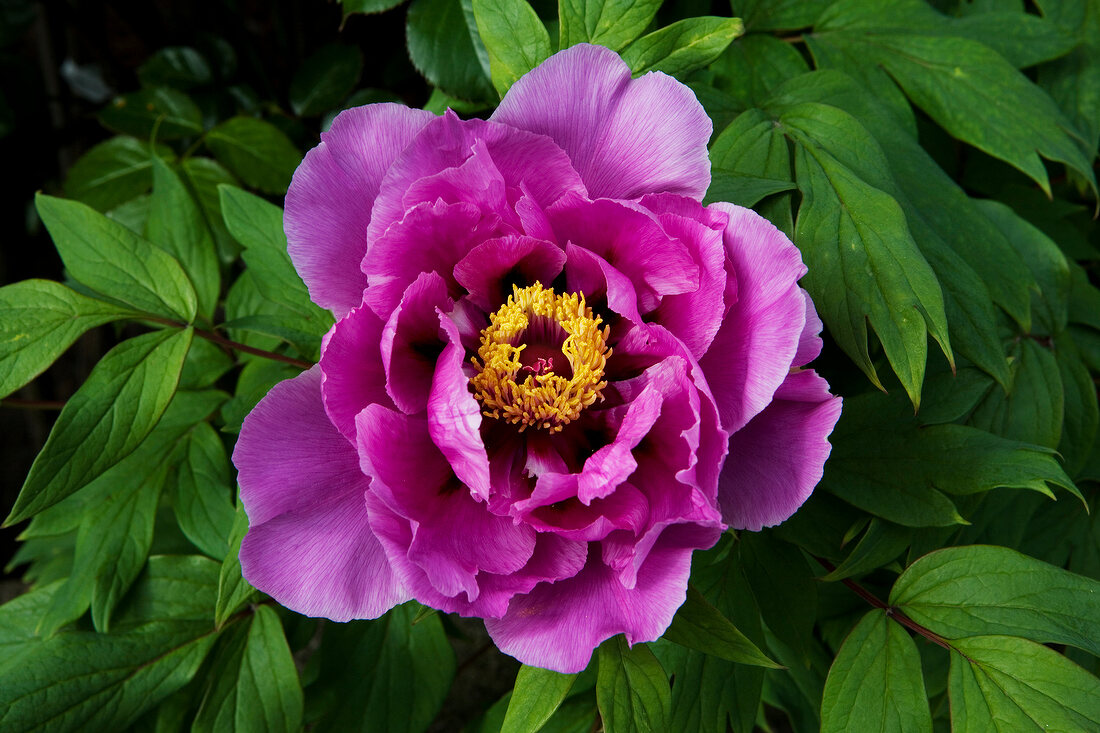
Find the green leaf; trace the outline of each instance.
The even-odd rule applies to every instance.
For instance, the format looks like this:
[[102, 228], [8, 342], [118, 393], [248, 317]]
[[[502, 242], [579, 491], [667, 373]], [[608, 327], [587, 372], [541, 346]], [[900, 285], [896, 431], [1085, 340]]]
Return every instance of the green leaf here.
[[747, 28], [753, 31], [794, 30], [812, 25], [823, 10], [831, 4], [831, 0], [735, 0], [731, 3], [735, 15], [743, 17]]
[[294, 171], [303, 157], [282, 131], [266, 121], [250, 117], [238, 116], [225, 121], [208, 132], [204, 140], [217, 159], [249, 186], [269, 194], [285, 194]]
[[577, 678], [577, 674], [563, 674], [549, 670], [522, 665], [518, 674], [500, 733], [537, 733], [554, 714], [565, 699]]
[[462, 0], [414, 0], [408, 10], [406, 28], [409, 56], [417, 70], [432, 84], [447, 94], [463, 100], [473, 101], [492, 100], [496, 96], [491, 82], [478, 57], [478, 40], [471, 35]]
[[213, 667], [218, 673], [210, 676], [210, 685], [205, 694], [192, 728], [195, 733], [225, 730], [294, 733], [302, 727], [303, 696], [293, 658], [277, 614], [270, 607], [258, 606], [248, 627], [241, 627], [213, 660]]
[[1043, 65], [1038, 71], [1038, 81], [1073, 124], [1081, 139], [1083, 152], [1090, 158], [1095, 158], [1100, 137], [1100, 9], [1095, 2], [1087, 0], [1083, 2], [1062, 1], [1042, 2], [1041, 6], [1047, 19], [1077, 35], [1078, 46], [1065, 57]]
[[245, 249], [243, 257], [254, 277], [253, 281], [262, 296], [291, 310], [296, 318], [292, 320], [283, 319], [282, 327], [296, 327], [302, 331], [320, 337], [332, 326], [332, 315], [313, 303], [287, 252], [287, 239], [282, 227], [282, 210], [258, 197], [236, 188], [223, 185], [220, 189], [222, 211], [228, 230]]
[[163, 47], [156, 51], [137, 70], [138, 77], [143, 87], [151, 87], [164, 86], [185, 91], [195, 87], [207, 84], [212, 80], [212, 73], [209, 64], [203, 56], [193, 48], [184, 46]]
[[1051, 449], [1058, 448], [1062, 433], [1064, 414], [1064, 388], [1056, 359], [1051, 350], [1031, 339], [1024, 339], [1012, 346], [1009, 392], [993, 388], [982, 402], [978, 404], [970, 419], [971, 424], [1010, 439], [1033, 443]]
[[[149, 144], [128, 136], [118, 136], [98, 144], [78, 159], [69, 170], [65, 182], [65, 190], [68, 196], [102, 212], [112, 209], [148, 191], [152, 185], [152, 160], [154, 156]], [[156, 156], [171, 161], [176, 157], [169, 147], [157, 145]]]
[[820, 579], [826, 582], [832, 582], [868, 573], [897, 558], [899, 554], [909, 546], [913, 536], [913, 530], [875, 518], [870, 521], [864, 535], [841, 564]]
[[357, 47], [335, 43], [324, 46], [304, 60], [291, 80], [289, 92], [291, 107], [296, 115], [303, 117], [317, 116], [340, 105], [341, 101], [352, 91], [359, 80], [363, 66], [363, 54]]
[[151, 559], [148, 569], [129, 594], [112, 633], [100, 634], [87, 631], [66, 631], [46, 640], [29, 641], [18, 656], [19, 665], [0, 668], [0, 728], [13, 731], [49, 731], [124, 730], [146, 710], [187, 683], [195, 674], [214, 640], [208, 614], [213, 599], [216, 564], [202, 557], [160, 557]]
[[167, 466], [149, 465], [147, 456], [145, 466], [130, 464], [138, 471], [120, 475], [121, 480], [111, 485], [101, 481], [99, 491], [89, 490], [91, 500], [85, 509], [77, 536], [74, 562], [70, 577], [54, 597], [54, 602], [42, 618], [37, 631], [43, 636], [52, 636], [57, 629], [79, 617], [91, 604], [93, 622], [97, 631], [104, 633], [109, 631], [112, 611], [146, 563], [152, 541], [156, 510]]
[[42, 450], [34, 461], [15, 505], [3, 526], [9, 526], [30, 517], [83, 487], [134, 451], [157, 424], [173, 396], [192, 337], [192, 329], [167, 330], [148, 333], [123, 342], [107, 353], [62, 410]]
[[227, 551], [219, 573], [215, 606], [215, 625], [220, 628], [237, 612], [257, 597], [258, 593], [242, 576], [239, 555], [241, 542], [248, 529], [248, 518], [239, 502], [235, 512], [233, 525], [230, 532]]
[[715, 169], [712, 173], [711, 183], [703, 203], [727, 202], [746, 207], [752, 207], [761, 200], [773, 194], [794, 189], [796, 185], [791, 181], [735, 174]]
[[1049, 179], [1039, 155], [1066, 164], [1086, 178], [1095, 192], [1096, 184], [1089, 162], [1068, 130], [1071, 126], [1050, 98], [994, 50], [967, 38], [896, 28], [880, 19], [891, 16], [891, 4], [861, 0], [843, 0], [833, 5], [818, 21], [814, 33], [806, 38], [815, 55], [829, 47], [863, 59], [864, 65], [881, 65], [905, 92], [908, 97], [951, 135], [1011, 164], [1037, 182], [1050, 196]]
[[116, 132], [142, 139], [149, 139], [155, 136], [156, 140], [168, 140], [197, 135], [202, 132], [202, 113], [198, 106], [184, 93], [167, 87], [156, 87], [142, 90], [117, 97], [99, 113], [99, 119], [104, 126]]
[[812, 636], [818, 605], [818, 583], [801, 551], [792, 544], [779, 540], [772, 532], [742, 533], [739, 541], [744, 573], [760, 608], [761, 616], [773, 633], [799, 654], [804, 659], [808, 659], [809, 651], [808, 643]]
[[349, 15], [357, 13], [368, 14], [381, 13], [395, 8], [401, 4], [404, 0], [340, 0], [345, 20]]
[[489, 55], [491, 76], [494, 87], [502, 97], [516, 80], [549, 57], [552, 51], [548, 32], [532, 7], [523, 0], [473, 0], [472, 5], [479, 34]]
[[680, 77], [708, 65], [721, 55], [734, 39], [745, 31], [741, 19], [706, 16], [684, 19], [639, 38], [624, 49], [621, 55], [635, 76], [651, 71], [661, 71], [673, 76]]
[[182, 460], [168, 483], [168, 493], [181, 530], [193, 544], [214, 559], [221, 560], [226, 556], [229, 538], [234, 525], [235, 511], [231, 500], [233, 481], [230, 467], [223, 443], [209, 423], [202, 423], [189, 433], [186, 441], [180, 448]]
[[884, 610], [876, 609], [866, 614], [847, 637], [830, 669], [825, 685], [821, 710], [821, 733], [842, 732], [856, 730], [871, 732], [911, 733], [932, 732], [932, 723], [917, 648], [909, 634], [899, 625], [890, 621]]
[[217, 251], [222, 262], [227, 263], [234, 261], [239, 254], [240, 248], [228, 232], [224, 224], [221, 211], [218, 187], [223, 184], [239, 186], [237, 178], [220, 164], [212, 159], [204, 157], [192, 157], [184, 160], [180, 168], [180, 174], [195, 197], [214, 238]]
[[677, 612], [663, 638], [686, 647], [730, 661], [776, 669], [783, 667], [768, 657], [712, 605], [694, 587], [689, 585], [685, 602]]
[[97, 326], [136, 315], [131, 311], [81, 295], [58, 283], [46, 280], [27, 280], [0, 288], [0, 397], [5, 397], [29, 382], [45, 370], [84, 332]]
[[663, 0], [558, 0], [559, 25], [559, 48], [563, 49], [579, 43], [590, 43], [604, 46], [616, 51], [620, 51], [644, 32], [652, 21]]
[[670, 687], [666, 673], [647, 645], [640, 643], [629, 647], [623, 635], [619, 634], [601, 644], [597, 651], [598, 655], [597, 702], [605, 731], [609, 733], [657, 733], [668, 730], [667, 723], [670, 712]]
[[953, 731], [960, 733], [981, 733], [992, 730], [1014, 731], [1033, 730], [1090, 731], [1100, 727], [1100, 681], [1055, 651], [1023, 639], [1005, 636], [983, 636], [953, 642], [949, 683]]
[[937, 279], [912, 238], [897, 200], [869, 181], [889, 177], [889, 167], [878, 145], [855, 118], [836, 108], [811, 102], [790, 107], [779, 118], [787, 133], [798, 143], [795, 155], [796, 180], [803, 197], [794, 235], [810, 271], [801, 283], [809, 291], [830, 333], [876, 386], [882, 387], [867, 348], [867, 322], [879, 337], [887, 357], [914, 405], [919, 406], [929, 333], [951, 359], [943, 297]]
[[[445, 635], [438, 615], [430, 616], [413, 625], [412, 620], [417, 612], [417, 603], [407, 603], [394, 609], [376, 621], [327, 625], [320, 650], [320, 673], [315, 685], [318, 695], [324, 695], [325, 715], [317, 722], [316, 731], [361, 731], [385, 733], [411, 733], [425, 730], [435, 717], [446, 696], [455, 672], [454, 653]], [[348, 700], [357, 700], [357, 705], [347, 705]]]
[[1098, 403], [1096, 386], [1068, 332], [1057, 339], [1055, 356], [1057, 361], [1064, 393], [1064, 409], [1065, 419], [1061, 438], [1057, 450], [1064, 458], [1067, 474], [1075, 477], [1084, 468], [1092, 453], [1100, 426], [1100, 407]]
[[181, 179], [168, 165], [159, 159], [155, 159], [153, 165], [154, 184], [146, 230], [147, 238], [176, 259], [187, 274], [196, 294], [198, 313], [212, 321], [220, 292], [220, 270], [213, 239], [201, 210]]
[[751, 34], [736, 39], [727, 49], [708, 69], [715, 74], [714, 85], [740, 101], [746, 109], [764, 104], [772, 90], [788, 80], [809, 72], [809, 68], [805, 59], [793, 45], [770, 35]]
[[110, 299], [149, 313], [191, 321], [195, 317], [197, 305], [195, 292], [181, 266], [175, 259], [124, 227], [81, 203], [52, 197], [39, 193], [35, 199], [37, 210], [50, 233], [68, 272], [77, 280]]
[[953, 639], [991, 634], [1006, 634], [1028, 638], [1038, 642], [1068, 644], [1100, 656], [1100, 634], [1097, 629], [1100, 616], [1100, 581], [1074, 574], [1004, 547], [975, 545], [949, 548], [930, 553], [915, 562], [897, 579], [890, 595], [890, 604], [901, 608], [909, 617], [942, 636]]
[[920, 427], [911, 417], [908, 422], [882, 409], [882, 397], [870, 395], [848, 399], [843, 415], [831, 439], [834, 447], [821, 485], [851, 504], [890, 521], [910, 527], [945, 526], [962, 521], [951, 502], [940, 491], [963, 495], [1004, 487], [1028, 489], [1052, 496], [1047, 484], [1058, 485], [1077, 495], [1076, 488], [1054, 458], [1052, 451], [1036, 445], [1006, 439], [977, 428], [951, 424]]

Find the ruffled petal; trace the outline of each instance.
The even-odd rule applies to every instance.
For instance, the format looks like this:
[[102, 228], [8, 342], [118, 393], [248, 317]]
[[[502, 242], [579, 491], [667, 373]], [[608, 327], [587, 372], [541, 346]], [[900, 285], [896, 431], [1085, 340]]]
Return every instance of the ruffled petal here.
[[840, 415], [842, 400], [828, 393], [828, 384], [811, 369], [793, 372], [777, 391], [774, 400], [746, 426], [730, 437], [729, 455], [719, 481], [719, 501], [725, 521], [733, 528], [757, 531], [764, 526], [772, 526], [789, 518], [808, 497], [823, 475], [823, 467], [831, 449], [828, 439]]
[[638, 571], [635, 586], [628, 590], [618, 580], [617, 573], [602, 562], [601, 553], [591, 546], [585, 568], [574, 577], [552, 583], [541, 583], [528, 594], [514, 597], [502, 619], [486, 619], [486, 629], [500, 650], [527, 664], [566, 673], [576, 673], [588, 666], [593, 650], [605, 640], [622, 632], [630, 644], [653, 641], [662, 635], [685, 598], [692, 551], [697, 548], [712, 546], [720, 534], [718, 530], [701, 531], [696, 527], [670, 527], [664, 531]]
[[797, 248], [768, 221], [749, 209], [718, 202], [710, 206], [730, 216], [724, 236], [726, 251], [736, 284], [737, 299], [730, 307], [723, 324], [707, 352], [699, 361], [713, 390], [724, 428], [731, 433], [739, 429], [764, 408], [787, 376], [799, 345], [806, 321], [806, 301], [797, 281], [806, 271]]
[[338, 115], [318, 146], [309, 152], [295, 173], [285, 200], [284, 225], [288, 240], [288, 251], [297, 271], [306, 284], [314, 302], [333, 311], [339, 319], [360, 304], [368, 280], [358, 267], [368, 248], [368, 231], [373, 205], [386, 170], [408, 144], [435, 115], [394, 104], [376, 104], [347, 110]]
[[[370, 405], [357, 417], [359, 452], [362, 468], [373, 479], [371, 494], [381, 499], [399, 516], [409, 521], [414, 530], [406, 547], [408, 560], [421, 568], [432, 587], [445, 596], [452, 597], [464, 592], [470, 602], [476, 600], [480, 591], [477, 581], [479, 571], [501, 574], [514, 573], [525, 565], [535, 550], [535, 531], [492, 514], [484, 503], [476, 501], [467, 487], [455, 480], [449, 466], [430, 439], [427, 420]], [[407, 576], [410, 588], [417, 597], [422, 597], [413, 577]]]
[[518, 80], [506, 94], [491, 120], [551, 137], [567, 154], [593, 197], [636, 199], [648, 193], [673, 192], [700, 200], [710, 184], [710, 165], [706, 147], [712, 131], [712, 123], [690, 89], [663, 73], [650, 73], [632, 81], [630, 69], [615, 52], [602, 47], [582, 44], [561, 51]]
[[245, 420], [232, 458], [239, 471], [240, 494], [251, 525], [241, 545], [242, 574], [251, 584], [298, 613], [344, 621], [354, 618], [374, 618], [409, 597], [392, 572], [381, 546], [370, 529], [364, 498], [370, 481], [360, 472], [354, 447], [330, 423], [321, 403], [320, 368], [316, 367], [274, 387]]
[[487, 312], [492, 312], [512, 294], [511, 285], [516, 284], [523, 288], [537, 281], [549, 285], [562, 270], [566, 259], [565, 251], [553, 243], [527, 236], [512, 236], [487, 241], [472, 249], [455, 267], [453, 273], [456, 281], [468, 291], [470, 301]]
[[391, 314], [381, 335], [380, 352], [386, 375], [386, 390], [398, 408], [409, 414], [421, 412], [427, 405], [437, 361], [446, 343], [440, 328], [437, 309], [450, 310], [452, 302], [448, 296], [446, 283], [438, 273], [431, 272], [421, 274], [405, 291], [400, 302]]
[[392, 402], [386, 390], [386, 378], [380, 351], [380, 346], [384, 324], [369, 307], [363, 305], [354, 309], [337, 322], [325, 341], [320, 361], [322, 376], [321, 392], [325, 410], [332, 422], [349, 441], [355, 441], [355, 415], [372, 402], [392, 407]]

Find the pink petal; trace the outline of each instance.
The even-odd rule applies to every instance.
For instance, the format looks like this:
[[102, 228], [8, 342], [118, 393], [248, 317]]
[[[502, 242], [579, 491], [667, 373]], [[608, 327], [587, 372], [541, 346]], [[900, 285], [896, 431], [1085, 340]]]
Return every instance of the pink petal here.
[[840, 416], [842, 400], [828, 393], [828, 384], [811, 369], [792, 372], [775, 394], [775, 399], [742, 429], [730, 437], [729, 455], [720, 479], [719, 501], [724, 519], [732, 528], [758, 531], [764, 526], [773, 526], [790, 517], [809, 496], [823, 475], [823, 466], [832, 448], [827, 439]]
[[321, 391], [325, 409], [332, 422], [349, 441], [355, 441], [355, 415], [370, 403], [393, 406], [386, 389], [386, 380], [380, 349], [384, 324], [369, 307], [363, 305], [354, 309], [336, 323], [325, 343], [320, 362], [322, 377]]
[[436, 272], [421, 274], [405, 291], [400, 302], [391, 314], [381, 335], [380, 353], [386, 376], [386, 389], [398, 408], [409, 414], [421, 412], [427, 405], [437, 360], [446, 343], [441, 333], [437, 309], [450, 310], [452, 302], [448, 296], [446, 283]]
[[751, 210], [725, 203], [715, 203], [711, 207], [729, 215], [729, 224], [725, 232], [725, 247], [736, 283], [737, 300], [732, 305], [708, 352], [699, 361], [715, 396], [723, 426], [729, 433], [738, 430], [765, 407], [790, 370], [806, 323], [806, 301], [797, 281], [805, 272], [800, 253], [790, 241], [768, 221]]
[[448, 204], [441, 202], [419, 204], [406, 212], [404, 218], [390, 227], [379, 239], [373, 240], [371, 248], [362, 261], [362, 268], [371, 284], [363, 298], [380, 317], [387, 318], [399, 302], [404, 291], [421, 273], [436, 272], [442, 276], [455, 297], [461, 294], [452, 274], [455, 265], [473, 248], [486, 240], [510, 233], [501, 228], [500, 218], [494, 214], [486, 216], [474, 205], [469, 203]]
[[431, 390], [427, 405], [428, 429], [433, 442], [445, 457], [460, 481], [482, 500], [488, 500], [490, 493], [490, 470], [489, 461], [480, 431], [482, 417], [479, 404], [468, 389], [469, 379], [463, 369], [466, 364], [465, 352], [456, 326], [445, 314], [437, 313], [438, 321], [447, 338], [446, 346], [436, 364]]
[[661, 228], [653, 216], [644, 210], [606, 199], [588, 201], [575, 194], [567, 194], [546, 212], [559, 242], [570, 242], [601, 257], [631, 280], [638, 294], [638, 308], [643, 314], [656, 308], [662, 295], [693, 292], [699, 288], [699, 268], [683, 243], [670, 237]]
[[274, 387], [245, 420], [233, 457], [250, 526], [241, 546], [242, 573], [249, 582], [287, 607], [303, 614], [341, 620], [376, 617], [409, 597], [392, 572], [383, 551], [370, 528], [364, 500], [370, 482], [359, 469], [355, 450], [328, 420], [321, 403], [320, 369], [316, 367]]
[[628, 590], [619, 582], [616, 572], [602, 562], [601, 553], [591, 547], [586, 567], [575, 576], [558, 582], [538, 584], [530, 593], [514, 597], [503, 619], [486, 619], [486, 629], [500, 650], [527, 664], [566, 673], [577, 673], [588, 665], [593, 651], [602, 641], [623, 632], [630, 644], [655, 640], [662, 635], [685, 598], [692, 550], [713, 545], [721, 533], [692, 526], [667, 528], [639, 570], [634, 588]]
[[367, 250], [367, 234], [373, 205], [382, 179], [392, 162], [434, 115], [395, 104], [377, 104], [346, 110], [336, 117], [330, 130], [322, 135], [322, 142], [308, 153], [296, 172], [286, 197], [284, 221], [290, 257], [316, 303], [332, 310], [339, 318], [360, 304], [367, 281], [358, 266]]
[[463, 165], [479, 146], [503, 182], [506, 190], [525, 191], [545, 208], [567, 191], [585, 192], [584, 185], [565, 154], [548, 138], [503, 125], [476, 119], [460, 120], [452, 111], [431, 121], [392, 165], [382, 185], [369, 231], [372, 243], [395, 222], [400, 220], [413, 201], [407, 198], [411, 189], [415, 191], [419, 181]]
[[806, 307], [806, 322], [800, 337], [798, 348], [793, 361], [793, 366], [802, 367], [817, 358], [822, 348], [822, 341], [820, 334], [823, 328], [823, 324], [808, 292], [803, 291]]
[[527, 236], [510, 236], [497, 239], [489, 240], [473, 248], [455, 267], [453, 273], [456, 281], [468, 291], [470, 301], [487, 312], [494, 312], [511, 294], [512, 283], [524, 286], [538, 282], [549, 285], [562, 270], [566, 259], [565, 251], [553, 243]]
[[670, 192], [701, 199], [711, 181], [707, 146], [713, 126], [690, 89], [662, 73], [650, 73], [632, 81], [630, 70], [617, 54], [603, 47], [581, 44], [558, 53], [515, 82], [490, 120], [548, 136], [565, 150], [593, 197], [636, 199], [647, 193]]

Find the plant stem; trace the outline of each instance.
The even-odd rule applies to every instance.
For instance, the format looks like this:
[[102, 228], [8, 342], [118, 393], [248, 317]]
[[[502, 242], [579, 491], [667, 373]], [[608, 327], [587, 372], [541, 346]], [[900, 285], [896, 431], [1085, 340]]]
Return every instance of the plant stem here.
[[[289, 364], [307, 370], [314, 365], [310, 362], [290, 357], [277, 353], [253, 347], [233, 341], [222, 336], [213, 331], [195, 328], [194, 335], [227, 348], [276, 361]], [[149, 321], [179, 328], [185, 328], [188, 324], [178, 321], [151, 316], [144, 316], [143, 320]]]
[[[948, 650], [952, 648], [946, 639], [919, 624], [908, 617], [897, 607], [889, 605], [851, 579], [846, 578], [841, 580], [843, 584], [874, 607], [884, 610], [889, 617], [932, 642]], [[830, 561], [815, 556], [814, 559], [828, 571], [833, 572], [836, 568]]]

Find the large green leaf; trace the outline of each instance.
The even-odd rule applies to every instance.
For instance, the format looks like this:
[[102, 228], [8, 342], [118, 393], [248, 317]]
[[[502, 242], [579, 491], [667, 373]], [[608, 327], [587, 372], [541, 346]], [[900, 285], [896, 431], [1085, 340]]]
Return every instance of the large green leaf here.
[[711, 63], [726, 49], [735, 38], [744, 32], [744, 26], [740, 19], [705, 16], [684, 19], [639, 38], [622, 51], [622, 57], [636, 76], [650, 71], [660, 71], [674, 76], [681, 77]]
[[644, 643], [629, 647], [624, 636], [620, 634], [604, 642], [598, 649], [597, 702], [606, 733], [657, 733], [668, 730], [667, 723], [670, 712], [670, 689], [667, 675], [650, 649]]
[[606, 46], [618, 52], [643, 33], [652, 21], [663, 0], [559, 0], [558, 9], [560, 24], [560, 35], [559, 48], [563, 49], [579, 43], [589, 43]]
[[899, 28], [894, 20], [893, 0], [842, 0], [829, 8], [807, 38], [814, 55], [833, 49], [860, 58], [865, 66], [879, 65], [887, 71], [911, 99], [951, 135], [1013, 165], [1037, 182], [1050, 195], [1048, 175], [1039, 155], [1064, 163], [1087, 179], [1095, 192], [1096, 184], [1089, 160], [1081, 151], [1070, 124], [1048, 95], [1038, 88], [998, 52], [981, 43], [962, 36], [922, 33], [907, 26]]
[[[112, 209], [148, 191], [153, 184], [152, 171], [153, 148], [147, 143], [129, 136], [118, 136], [96, 145], [77, 160], [69, 170], [65, 182], [65, 190], [68, 196], [102, 212]], [[157, 146], [155, 152], [157, 157], [171, 161], [176, 156], [167, 146]]]
[[6, 731], [77, 731], [126, 729], [138, 716], [193, 678], [215, 638], [208, 611], [213, 602], [217, 565], [204, 557], [155, 557], [128, 596], [111, 634], [75, 630], [62, 632], [49, 639], [31, 639], [20, 645], [17, 665], [0, 667], [0, 726]]
[[883, 610], [877, 609], [866, 614], [844, 641], [829, 672], [825, 685], [821, 711], [821, 733], [842, 733], [854, 730], [883, 733], [932, 733], [932, 722], [917, 648], [909, 634], [899, 625], [891, 621]]
[[1042, 8], [1047, 19], [1076, 35], [1079, 45], [1065, 57], [1044, 65], [1038, 71], [1038, 82], [1051, 96], [1066, 116], [1073, 122], [1082, 142], [1082, 151], [1091, 158], [1095, 157], [1100, 136], [1100, 5], [1093, 0], [1044, 0], [1036, 4]]
[[80, 489], [132, 453], [157, 424], [173, 396], [192, 337], [192, 329], [178, 331], [168, 330], [149, 333], [126, 341], [112, 349], [95, 367], [87, 380], [66, 404], [59, 416], [42, 450], [35, 460], [5, 526], [24, 520]]
[[890, 595], [890, 604], [900, 608], [915, 621], [948, 638], [968, 637], [989, 634], [1007, 634], [1026, 637], [1038, 642], [1068, 644], [1100, 656], [1100, 581], [1074, 574], [1004, 547], [976, 545], [948, 548], [930, 553], [914, 563], [898, 578]]
[[78, 202], [51, 197], [40, 193], [35, 198], [36, 207], [51, 236], [68, 272], [77, 280], [110, 299], [149, 313], [190, 321], [195, 317], [197, 306], [195, 291], [180, 264], [172, 256], [157, 248], [122, 225]]
[[205, 137], [205, 142], [217, 159], [248, 185], [268, 194], [285, 194], [295, 170], [303, 157], [285, 134], [270, 123], [253, 117], [237, 116], [226, 121], [209, 131]]
[[196, 295], [198, 313], [207, 319], [212, 320], [220, 292], [220, 270], [213, 237], [201, 210], [177, 173], [157, 157], [153, 163], [153, 193], [150, 200], [149, 218], [146, 224], [146, 234], [149, 240], [174, 257], [188, 275]]
[[289, 92], [291, 106], [296, 115], [303, 116], [316, 116], [337, 107], [358, 83], [363, 66], [363, 54], [357, 47], [339, 44], [328, 44], [315, 52], [304, 61], [295, 73], [291, 81]]
[[82, 334], [91, 328], [136, 314], [126, 309], [81, 295], [58, 283], [46, 280], [27, 280], [0, 288], [0, 397], [5, 397], [32, 380], [49, 366]]
[[235, 511], [234, 522], [229, 535], [228, 548], [221, 566], [218, 579], [214, 618], [216, 625], [220, 628], [235, 614], [258, 596], [258, 592], [242, 577], [241, 565], [239, 557], [241, 542], [248, 529], [248, 518], [239, 502]]
[[472, 7], [480, 37], [488, 52], [492, 81], [498, 93], [503, 96], [515, 81], [550, 56], [552, 51], [548, 32], [533, 8], [524, 0], [472, 0]]
[[549, 670], [523, 665], [518, 673], [500, 733], [535, 733], [543, 728], [544, 724], [551, 718], [565, 699], [577, 678], [577, 674], [563, 674]]
[[677, 612], [672, 623], [664, 634], [664, 638], [680, 645], [733, 662], [775, 668], [782, 667], [769, 658], [693, 587], [689, 585], [686, 601]]
[[818, 605], [818, 583], [802, 553], [796, 546], [780, 540], [771, 532], [742, 534], [739, 543], [744, 573], [759, 607], [761, 615], [773, 633], [804, 658], [808, 659], [808, 643], [812, 636]]
[[209, 684], [191, 730], [197, 733], [226, 730], [283, 733], [296, 733], [302, 726], [303, 696], [292, 656], [278, 615], [270, 607], [258, 606], [249, 624], [233, 630], [234, 635], [221, 649], [213, 661], [214, 674], [210, 675]]
[[1036, 445], [1006, 439], [976, 428], [953, 424], [920, 426], [910, 417], [907, 421], [884, 408], [884, 400], [874, 394], [848, 400], [840, 423], [831, 438], [834, 446], [821, 486], [853, 505], [890, 521], [907, 526], [947, 526], [960, 520], [952, 503], [941, 492], [966, 495], [1002, 487], [1030, 489], [1052, 496], [1048, 484], [1062, 487], [1077, 495], [1077, 489], [1058, 463], [1052, 451]]
[[1100, 681], [1057, 652], [1027, 640], [1006, 636], [981, 636], [953, 642], [949, 685], [951, 704], [952, 730], [961, 733], [985, 733], [989, 731], [1092, 731], [1100, 729]]
[[204, 157], [192, 157], [184, 160], [180, 167], [180, 174], [193, 194], [214, 237], [219, 258], [225, 263], [232, 262], [239, 255], [240, 248], [225, 227], [222, 217], [218, 187], [223, 184], [234, 186], [240, 186], [238, 179], [223, 166], [213, 159]]
[[462, 0], [414, 0], [408, 11], [406, 29], [409, 55], [417, 69], [434, 85], [449, 95], [463, 100], [486, 101], [494, 99], [496, 95], [492, 84], [478, 57], [477, 40], [469, 32]]
[[731, 3], [735, 14], [744, 18], [746, 27], [753, 31], [791, 30], [811, 26], [824, 9], [830, 5], [830, 0], [735, 0]]
[[223, 443], [209, 423], [202, 423], [190, 432], [178, 452], [180, 460], [168, 483], [168, 493], [181, 530], [195, 546], [214, 559], [222, 560], [226, 555], [235, 515], [231, 494], [233, 483], [231, 470]]
[[879, 337], [887, 357], [914, 405], [919, 405], [927, 351], [927, 335], [932, 335], [949, 358], [951, 354], [942, 294], [935, 275], [912, 239], [899, 203], [876, 183], [890, 175], [889, 167], [879, 145], [855, 118], [836, 108], [812, 102], [788, 107], [778, 119], [787, 134], [797, 142], [795, 157], [796, 179], [803, 198], [794, 235], [810, 271], [803, 280], [832, 336], [876, 385], [881, 385], [867, 346], [868, 321]]
[[180, 91], [166, 87], [144, 89], [118, 97], [100, 112], [99, 119], [106, 127], [120, 133], [144, 139], [165, 140], [193, 136], [202, 132], [202, 112], [192, 99]]
[[970, 419], [972, 425], [1008, 438], [1043, 446], [1053, 450], [1059, 445], [1063, 427], [1065, 393], [1056, 359], [1051, 350], [1031, 339], [1024, 339], [1012, 345], [1010, 352], [1012, 358], [1011, 375], [1008, 393], [998, 388], [990, 390], [983, 401], [978, 404]]
[[[807, 62], [794, 46], [770, 35], [751, 34], [736, 39], [727, 49], [708, 69], [714, 74], [714, 86], [730, 94], [746, 108], [762, 106], [773, 90], [784, 82], [810, 71]], [[806, 101], [826, 101], [822, 100], [801, 100]]]
[[[366, 731], [384, 733], [412, 733], [426, 729], [443, 703], [455, 672], [454, 653], [444, 633], [438, 615], [434, 613], [412, 624], [419, 607], [411, 603], [397, 607], [376, 621], [327, 626], [320, 651], [320, 672], [315, 686], [327, 713], [317, 722], [316, 731]], [[347, 705], [347, 699], [360, 701], [355, 705]]]
[[212, 79], [212, 71], [208, 62], [196, 49], [184, 46], [169, 46], [157, 50], [137, 69], [138, 77], [143, 87], [163, 86], [186, 91], [194, 87], [208, 84]]

